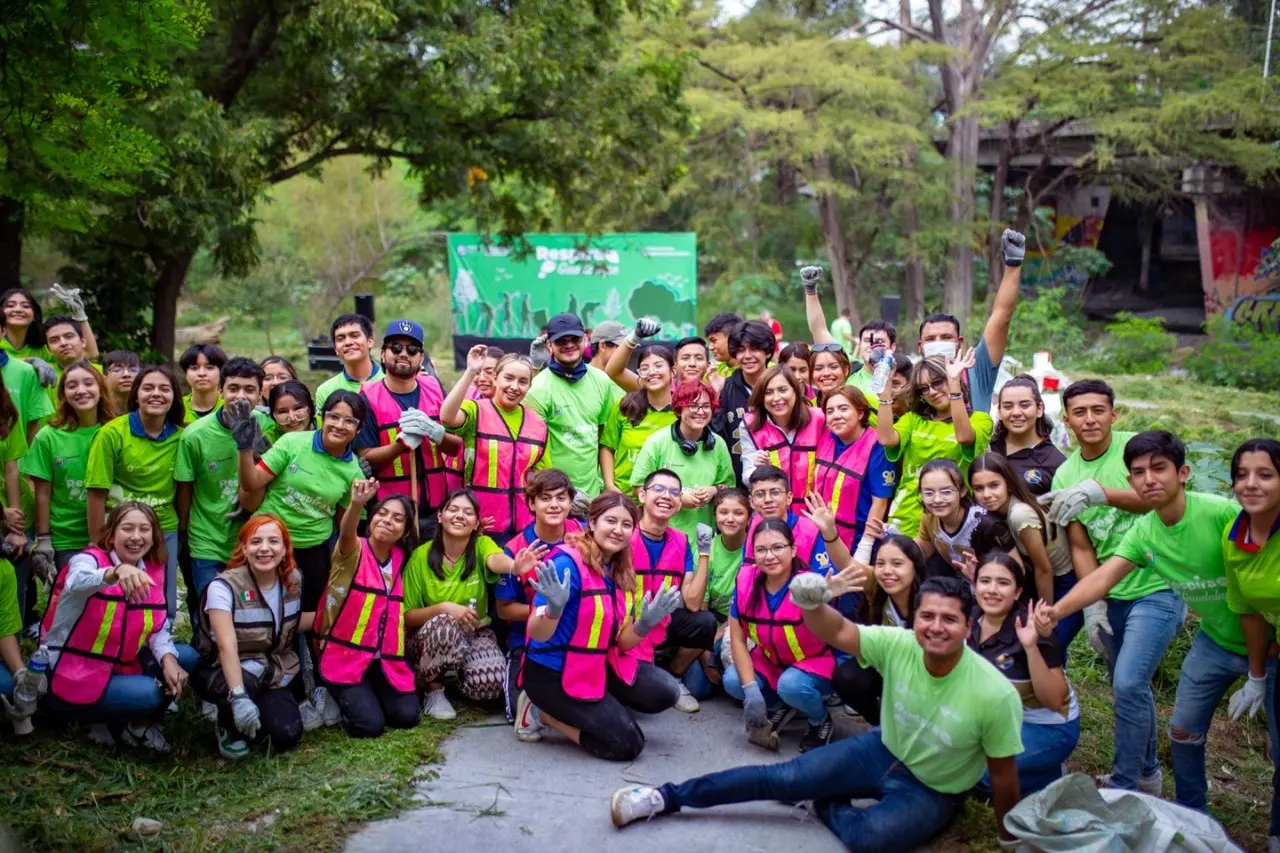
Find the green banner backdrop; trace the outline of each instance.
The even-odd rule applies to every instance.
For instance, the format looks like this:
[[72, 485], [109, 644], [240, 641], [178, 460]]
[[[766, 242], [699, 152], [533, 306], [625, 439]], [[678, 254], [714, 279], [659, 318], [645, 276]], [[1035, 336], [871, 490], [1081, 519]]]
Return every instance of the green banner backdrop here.
[[564, 311], [576, 313], [588, 329], [605, 320], [616, 320], [630, 327], [638, 317], [651, 317], [663, 323], [662, 339], [673, 339], [696, 334], [696, 235], [692, 233], [605, 234], [589, 240], [581, 234], [543, 234], [526, 236], [533, 250], [517, 262], [511, 248], [493, 243], [486, 246], [480, 234], [453, 234], [448, 236], [454, 335], [498, 339], [536, 337], [551, 316]]

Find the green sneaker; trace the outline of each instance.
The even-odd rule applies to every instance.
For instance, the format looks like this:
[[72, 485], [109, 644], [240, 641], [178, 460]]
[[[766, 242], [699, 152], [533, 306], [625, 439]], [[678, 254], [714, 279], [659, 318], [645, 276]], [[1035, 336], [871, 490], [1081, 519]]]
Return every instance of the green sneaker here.
[[224, 758], [235, 761], [244, 758], [249, 754], [249, 745], [240, 737], [238, 732], [229, 732], [220, 726], [215, 726], [215, 733], [219, 752]]

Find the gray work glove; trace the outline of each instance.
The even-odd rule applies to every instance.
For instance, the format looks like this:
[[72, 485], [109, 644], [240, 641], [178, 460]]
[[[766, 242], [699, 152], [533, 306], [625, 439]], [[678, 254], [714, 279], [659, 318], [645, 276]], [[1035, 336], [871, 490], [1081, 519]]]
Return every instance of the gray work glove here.
[[704, 523], [698, 523], [696, 526], [696, 542], [697, 552], [699, 556], [709, 556], [711, 552], [711, 545], [714, 533], [712, 528]]
[[1107, 607], [1105, 602], [1099, 601], [1084, 608], [1083, 615], [1088, 642], [1103, 660], [1108, 660], [1110, 643], [1113, 636], [1113, 631], [1107, 616]]
[[583, 517], [587, 515], [592, 499], [587, 493], [579, 489], [575, 491], [571, 505], [571, 515], [579, 517]]
[[36, 370], [38, 379], [42, 387], [48, 388], [56, 385], [58, 380], [58, 375], [56, 371], [49, 363], [38, 357], [32, 357], [25, 360]]
[[632, 332], [628, 334], [626, 341], [627, 345], [633, 349], [639, 346], [641, 341], [655, 336], [661, 332], [661, 325], [656, 321], [646, 318], [638, 319]]
[[532, 588], [546, 600], [546, 615], [552, 618], [557, 618], [562, 614], [570, 596], [570, 582], [567, 576], [562, 579], [556, 567], [550, 562], [543, 562], [536, 572], [536, 576], [529, 582]]
[[1004, 264], [1008, 267], [1019, 267], [1024, 259], [1026, 238], [1022, 233], [1006, 228], [1002, 233], [1001, 240]]
[[402, 411], [399, 421], [399, 430], [401, 434], [408, 434], [420, 438], [426, 438], [434, 444], [440, 444], [445, 434], [445, 427], [415, 407]]
[[767, 705], [758, 684], [753, 682], [743, 685], [744, 695], [744, 718], [747, 730], [758, 729], [769, 725]]
[[1089, 479], [1069, 488], [1052, 491], [1038, 498], [1038, 503], [1049, 508], [1046, 513], [1046, 520], [1063, 527], [1087, 509], [1106, 505], [1107, 501], [1104, 490], [1096, 480]]
[[261, 725], [259, 708], [247, 695], [241, 687], [230, 694], [232, 715], [236, 729], [246, 737], [251, 740], [255, 738]]
[[790, 594], [793, 602], [798, 607], [804, 610], [816, 610], [832, 600], [833, 595], [828, 585], [827, 578], [814, 572], [803, 572], [792, 578], [790, 585]]
[[83, 300], [80, 296], [80, 289], [66, 287], [56, 282], [51, 288], [52, 295], [65, 306], [68, 314], [73, 319], [79, 322], [86, 322], [88, 318]]
[[49, 584], [53, 582], [56, 575], [55, 552], [51, 542], [51, 534], [41, 534], [37, 536], [35, 547], [31, 554], [31, 565], [36, 574], [44, 583]]
[[373, 471], [371, 465], [365, 457], [357, 455], [357, 462], [362, 472], [363, 477], [367, 479], [373, 477]]
[[669, 586], [659, 591], [655, 594], [651, 592], [645, 594], [641, 601], [641, 611], [639, 616], [632, 626], [638, 635], [645, 636], [670, 615], [682, 604], [682, 590], [677, 586]]
[[261, 433], [260, 426], [253, 414], [253, 406], [248, 400], [238, 399], [227, 402], [224, 407], [226, 423], [238, 450], [254, 450]]
[[817, 288], [823, 276], [823, 268], [819, 266], [807, 266], [801, 269], [800, 274], [806, 293], [813, 294], [817, 292]]
[[530, 347], [529, 354], [530, 359], [533, 365], [537, 369], [541, 369], [547, 366], [550, 359], [550, 355], [547, 336], [542, 334], [532, 340]]

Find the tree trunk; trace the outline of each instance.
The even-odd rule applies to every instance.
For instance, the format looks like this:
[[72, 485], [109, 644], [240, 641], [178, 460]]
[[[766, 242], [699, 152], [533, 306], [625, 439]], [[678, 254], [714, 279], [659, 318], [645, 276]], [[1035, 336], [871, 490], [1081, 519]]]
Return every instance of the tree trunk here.
[[[915, 327], [925, 314], [925, 280], [923, 263], [914, 251], [909, 251], [904, 267], [905, 283], [905, 311], [899, 322], [899, 345], [910, 339], [901, 335], [901, 329]], [[919, 228], [918, 212], [914, 202], [909, 202], [903, 207], [902, 231], [914, 242]], [[899, 44], [904, 47], [909, 43], [905, 28], [913, 26], [911, 0], [900, 0], [900, 22], [904, 28]], [[906, 151], [906, 162], [914, 168], [918, 162], [918, 152], [913, 146]]]
[[153, 295], [153, 314], [152, 349], [162, 357], [172, 363], [174, 355], [177, 302], [194, 256], [193, 250], [182, 250], [162, 257]]
[[21, 287], [21, 262], [25, 213], [25, 206], [21, 200], [0, 196], [0, 291]]
[[1147, 293], [1149, 286], [1149, 277], [1155, 219], [1145, 205], [1139, 214], [1138, 223], [1141, 249], [1140, 266], [1137, 288], [1139, 293]]
[[962, 114], [953, 120], [947, 154], [951, 170], [951, 196], [949, 204], [949, 217], [954, 233], [952, 245], [948, 253], [948, 271], [943, 293], [943, 310], [960, 318], [965, 323], [971, 312], [973, 293], [973, 225], [976, 212], [976, 171], [978, 147], [978, 126], [976, 117], [964, 114], [968, 104], [966, 85], [958, 86], [956, 110]]
[[1006, 125], [1008, 133], [1001, 147], [1000, 153], [993, 179], [991, 194], [990, 217], [992, 228], [987, 235], [988, 280], [986, 303], [989, 308], [992, 304], [1003, 273], [1000, 239], [995, 229], [1001, 229], [1004, 218], [1004, 192], [1008, 182], [1008, 175], [1014, 147], [1013, 135], [1016, 131], [1016, 124], [1011, 122]]
[[[862, 323], [852, 281], [852, 271], [847, 243], [842, 227], [837, 199], [829, 193], [821, 193], [818, 197], [818, 207], [831, 270], [833, 289], [836, 299], [837, 311], [850, 310], [850, 322], [856, 330]], [[819, 180], [829, 182], [831, 178], [830, 159], [824, 154], [814, 156], [814, 173]]]

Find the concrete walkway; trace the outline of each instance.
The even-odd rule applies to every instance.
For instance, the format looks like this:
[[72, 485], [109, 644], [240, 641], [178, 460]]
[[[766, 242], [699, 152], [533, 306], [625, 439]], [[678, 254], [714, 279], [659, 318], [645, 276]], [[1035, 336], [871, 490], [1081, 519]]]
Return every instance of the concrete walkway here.
[[[703, 703], [701, 711], [690, 716], [673, 710], [656, 716], [639, 716], [648, 744], [637, 761], [627, 764], [596, 760], [553, 732], [538, 744], [521, 744], [500, 717], [460, 729], [444, 743], [445, 764], [431, 768], [440, 774], [419, 786], [423, 805], [396, 818], [367, 825], [348, 840], [348, 853], [388, 853], [438, 848], [460, 853], [520, 850], [525, 853], [620, 849], [623, 844], [636, 850], [743, 853], [803, 850], [807, 853], [835, 853], [845, 848], [815, 819], [799, 820], [800, 811], [777, 803], [758, 803], [696, 811], [616, 830], [609, 819], [609, 797], [615, 789], [630, 784], [660, 784], [744, 764], [787, 759], [795, 755], [803, 724], [794, 721], [784, 734], [781, 753], [770, 753], [746, 743], [740, 710], [724, 698]], [[838, 707], [832, 716], [846, 735], [851, 719]]]

